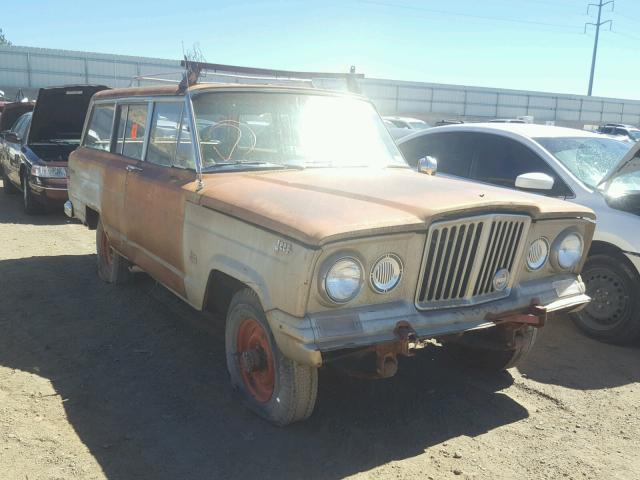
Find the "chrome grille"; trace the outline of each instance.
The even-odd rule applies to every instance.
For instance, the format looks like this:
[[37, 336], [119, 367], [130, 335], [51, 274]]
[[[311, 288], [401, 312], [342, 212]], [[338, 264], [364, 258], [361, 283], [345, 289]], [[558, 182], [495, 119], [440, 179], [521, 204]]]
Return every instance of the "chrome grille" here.
[[[472, 304], [504, 297], [509, 294], [515, 271], [522, 254], [523, 246], [530, 223], [529, 217], [518, 215], [486, 215], [454, 221], [439, 222], [431, 226], [429, 230], [416, 302], [417, 306], [423, 309]], [[496, 271], [506, 268], [511, 276], [507, 288], [502, 291], [496, 291], [492, 284]]]

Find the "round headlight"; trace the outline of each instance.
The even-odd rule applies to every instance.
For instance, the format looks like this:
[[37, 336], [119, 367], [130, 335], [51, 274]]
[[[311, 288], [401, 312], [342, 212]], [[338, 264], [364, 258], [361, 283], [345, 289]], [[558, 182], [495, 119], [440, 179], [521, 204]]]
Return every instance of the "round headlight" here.
[[527, 265], [529, 269], [533, 270], [537, 270], [543, 267], [547, 260], [549, 253], [549, 244], [545, 238], [539, 238], [530, 244], [529, 250], [527, 254]]
[[568, 270], [576, 266], [582, 257], [583, 249], [583, 242], [581, 236], [576, 233], [570, 233], [565, 235], [561, 242], [558, 244], [556, 253], [558, 266], [563, 269]]
[[399, 257], [394, 254], [386, 254], [376, 261], [370, 273], [370, 280], [372, 288], [379, 293], [387, 293], [396, 287], [400, 281], [403, 270], [402, 263]]
[[337, 303], [345, 303], [356, 297], [360, 290], [363, 280], [363, 269], [359, 261], [351, 257], [344, 257], [339, 259], [329, 268], [324, 279], [324, 288], [327, 295], [331, 300]]

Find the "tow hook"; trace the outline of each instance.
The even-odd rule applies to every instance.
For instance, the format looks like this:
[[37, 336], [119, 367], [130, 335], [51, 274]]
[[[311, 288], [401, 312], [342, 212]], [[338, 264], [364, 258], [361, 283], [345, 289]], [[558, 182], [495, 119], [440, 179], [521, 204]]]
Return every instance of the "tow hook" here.
[[416, 350], [426, 347], [426, 342], [420, 341], [415, 331], [408, 322], [402, 321], [397, 323], [394, 332], [396, 339], [395, 341], [380, 344], [375, 347], [376, 355], [376, 368], [377, 378], [388, 378], [393, 376], [397, 373], [398, 367], [397, 355], [401, 355], [409, 357], [414, 355]]

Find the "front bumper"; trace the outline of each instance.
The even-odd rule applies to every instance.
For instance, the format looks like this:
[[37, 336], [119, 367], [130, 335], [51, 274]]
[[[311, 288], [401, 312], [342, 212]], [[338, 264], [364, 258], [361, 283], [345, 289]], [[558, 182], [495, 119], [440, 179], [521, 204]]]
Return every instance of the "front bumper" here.
[[31, 191], [38, 202], [46, 206], [58, 207], [64, 204], [68, 198], [67, 178], [63, 178], [59, 179], [55, 178], [46, 178], [32, 177], [30, 180]]
[[539, 311], [545, 313], [577, 311], [591, 300], [585, 293], [585, 286], [580, 278], [573, 275], [558, 275], [553, 277], [523, 283], [513, 288], [509, 297], [473, 306], [424, 311], [418, 310], [412, 302], [404, 301], [339, 309], [306, 315], [303, 319], [295, 317], [278, 310], [267, 311], [267, 317], [279, 348], [286, 356], [303, 364], [317, 366], [322, 365], [322, 352], [369, 346], [394, 340], [397, 322], [407, 322], [420, 338], [432, 338], [495, 326], [494, 319], [507, 312], [511, 313], [528, 312], [534, 304]]

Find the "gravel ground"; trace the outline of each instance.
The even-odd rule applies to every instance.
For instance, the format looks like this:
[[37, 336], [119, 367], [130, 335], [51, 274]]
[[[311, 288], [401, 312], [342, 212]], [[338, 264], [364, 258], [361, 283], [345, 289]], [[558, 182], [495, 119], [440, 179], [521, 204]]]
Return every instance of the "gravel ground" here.
[[318, 407], [309, 421], [283, 429], [270, 426], [240, 406], [227, 382], [221, 319], [196, 313], [142, 273], [131, 286], [115, 287], [101, 283], [95, 273], [94, 233], [58, 214], [30, 217], [21, 212], [20, 196], [0, 196], [0, 473], [1, 479], [213, 479], [224, 478], [361, 479], [434, 478], [512, 479], [516, 478], [583, 479], [640, 479], [640, 346], [620, 347], [598, 343], [579, 334], [567, 318], [559, 318], [549, 324], [525, 365], [504, 374], [484, 375], [457, 367], [442, 349], [434, 348], [402, 362], [399, 374], [392, 379], [369, 382], [348, 378], [331, 371], [321, 371]]

